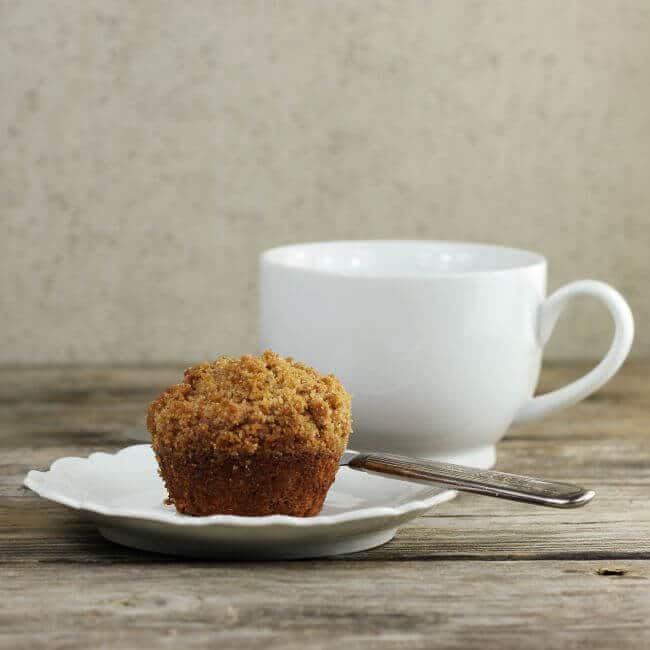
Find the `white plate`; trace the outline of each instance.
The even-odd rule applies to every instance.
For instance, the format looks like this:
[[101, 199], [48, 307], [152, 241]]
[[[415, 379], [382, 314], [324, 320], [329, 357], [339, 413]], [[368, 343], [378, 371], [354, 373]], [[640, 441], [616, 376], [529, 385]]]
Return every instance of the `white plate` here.
[[398, 527], [434, 506], [455, 497], [454, 491], [368, 475], [346, 467], [340, 469], [320, 514], [314, 517], [302, 518], [279, 515], [256, 517], [221, 515], [194, 517], [179, 514], [173, 506], [165, 505], [166, 491], [157, 471], [157, 464], [150, 445], [134, 445], [123, 449], [116, 454], [94, 453], [87, 458], [67, 457], [56, 460], [47, 472], [29, 471], [23, 483], [41, 496], [82, 512], [95, 522], [104, 537], [114, 542], [143, 550], [191, 556], [258, 559], [315, 557], [360, 551], [386, 543], [394, 536]]

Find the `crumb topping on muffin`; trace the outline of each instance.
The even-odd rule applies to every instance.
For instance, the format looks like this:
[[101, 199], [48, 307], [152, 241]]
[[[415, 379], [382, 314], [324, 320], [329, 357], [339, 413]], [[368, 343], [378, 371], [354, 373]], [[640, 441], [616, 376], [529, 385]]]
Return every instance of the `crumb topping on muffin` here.
[[246, 355], [239, 358], [221, 357], [211, 363], [202, 363], [185, 371], [183, 382], [170, 387], [149, 406], [147, 422], [155, 449], [210, 448], [216, 452], [237, 456], [254, 454], [260, 449], [273, 453], [327, 453], [340, 455], [345, 449], [351, 428], [351, 398], [334, 375], [323, 376], [311, 367], [268, 350], [259, 357]]

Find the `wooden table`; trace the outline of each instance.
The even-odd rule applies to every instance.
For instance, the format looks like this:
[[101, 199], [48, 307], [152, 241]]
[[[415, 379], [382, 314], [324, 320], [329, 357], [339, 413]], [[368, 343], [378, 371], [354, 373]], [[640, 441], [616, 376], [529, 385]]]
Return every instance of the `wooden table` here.
[[[577, 482], [597, 489], [597, 500], [584, 509], [573, 511], [543, 509], [478, 496], [461, 496], [404, 527], [390, 544], [367, 552], [326, 560], [265, 563], [228, 563], [190, 561], [129, 550], [107, 542], [75, 513], [39, 498], [20, 485], [29, 468], [46, 468], [58, 456], [86, 455], [95, 450], [115, 450], [128, 443], [126, 431], [142, 424], [146, 404], [161, 388], [180, 377], [179, 367], [0, 369], [0, 648], [236, 647], [251, 648], [494, 648], [650, 648], [650, 363], [632, 363], [604, 389], [581, 404], [547, 420], [513, 430], [499, 446], [499, 469]], [[553, 366], [543, 372], [542, 391], [558, 386], [586, 370], [582, 365]]]

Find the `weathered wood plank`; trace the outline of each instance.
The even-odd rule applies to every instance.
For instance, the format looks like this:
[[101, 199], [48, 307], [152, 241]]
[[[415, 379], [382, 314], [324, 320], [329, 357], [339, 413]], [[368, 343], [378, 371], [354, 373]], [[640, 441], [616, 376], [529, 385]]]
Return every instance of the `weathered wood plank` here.
[[98, 566], [40, 566], [37, 571], [14, 565], [3, 569], [3, 598], [0, 605], [0, 647], [11, 648], [167, 647], [233, 647], [296, 650], [300, 648], [496, 648], [644, 648], [650, 643], [650, 562], [499, 562], [482, 564], [458, 562], [320, 562], [213, 564]]
[[[502, 441], [498, 449], [499, 457], [498, 468], [508, 471], [592, 484], [598, 482], [626, 485], [650, 485], [650, 436], [647, 438], [622, 438], [616, 441], [596, 441], [589, 443], [567, 439], [544, 442], [536, 440], [514, 439]], [[15, 489], [21, 484], [19, 480], [30, 468], [45, 469], [57, 458], [67, 455], [87, 455], [97, 450], [115, 451], [123, 446], [134, 443], [122, 434], [97, 432], [90, 434], [75, 432], [53, 435], [47, 439], [36, 437], [19, 444], [20, 441], [0, 443], [0, 465], [2, 473]]]
[[124, 399], [129, 399], [142, 393], [154, 392], [180, 380], [185, 367], [180, 365], [155, 365], [151, 366], [52, 366], [17, 367], [5, 366], [0, 367], [0, 404], [10, 404], [26, 402], [42, 402], [79, 403], [90, 401], [100, 401], [117, 396]]
[[[146, 404], [168, 384], [179, 379], [182, 367], [157, 367], [153, 368], [112, 369], [82, 368], [0, 369], [0, 439], [60, 434], [121, 432], [135, 425], [142, 426]], [[521, 438], [546, 440], [570, 436], [575, 440], [618, 439], [622, 437], [648, 438], [650, 431], [650, 364], [638, 362], [626, 365], [623, 371], [597, 393], [578, 405], [560, 412], [541, 421], [514, 428], [509, 432], [507, 440]], [[544, 370], [540, 384], [541, 392], [560, 386], [589, 368], [583, 364], [570, 366], [551, 366]]]
[[[650, 559], [650, 523], [645, 492], [636, 491], [631, 509], [625, 512], [622, 506], [628, 501], [629, 492], [616, 488], [616, 495], [608, 498], [602, 509], [584, 513], [553, 511], [542, 517], [516, 504], [512, 509], [499, 505], [494, 514], [490, 511], [490, 503], [478, 506], [479, 497], [463, 496], [402, 528], [395, 539], [385, 546], [354, 555], [354, 559], [395, 561], [407, 559], [433, 560], [440, 559], [502, 560], [549, 559], [612, 559], [629, 558]], [[102, 539], [91, 524], [84, 521], [75, 513], [57, 505], [51, 505], [35, 496], [21, 498], [5, 498], [0, 513], [0, 557], [3, 563], [113, 563], [168, 562], [172, 559], [121, 548]]]
[[[0, 368], [0, 425], [8, 419], [19, 425], [23, 416], [40, 415], [46, 418], [58, 412], [64, 414], [84, 406], [109, 406], [118, 410], [142, 407], [166, 386], [180, 379], [183, 370], [182, 366], [157, 366], [153, 367], [84, 368], [80, 367]], [[650, 405], [650, 363], [642, 361], [627, 362], [619, 374], [599, 391], [580, 404], [560, 412], [542, 421], [513, 429], [508, 436], [563, 436], [567, 428], [577, 435], [585, 434], [590, 437], [612, 435], [612, 429], [630, 435], [648, 436], [648, 409]], [[589, 369], [588, 363], [551, 364], [544, 368], [540, 382], [539, 393], [564, 385]]]
[[[636, 462], [638, 449], [622, 447], [628, 458], [617, 456], [619, 462], [612, 471], [611, 465], [601, 468], [593, 461], [600, 458], [599, 445], [585, 447], [588, 452], [575, 462], [546, 452], [539, 442], [517, 441], [517, 447], [524, 445], [526, 452], [520, 460], [514, 459], [508, 444], [502, 447], [502, 464], [505, 468], [579, 481], [597, 490], [599, 496], [586, 508], [567, 511], [545, 509], [472, 495], [462, 495], [453, 502], [445, 504], [407, 526], [391, 544], [364, 554], [363, 558], [386, 559], [437, 557], [479, 558], [486, 559], [529, 558], [649, 557], [650, 549], [650, 509], [648, 505], [648, 479], [643, 468], [638, 472], [625, 470], [626, 466]], [[33, 450], [22, 448], [2, 451], [0, 469], [0, 535], [0, 556], [6, 561], [51, 561], [58, 558], [70, 561], [95, 561], [104, 558], [132, 558], [109, 547], [95, 535], [90, 525], [80, 521], [77, 514], [38, 498], [19, 484], [29, 466], [46, 466], [50, 460], [66, 453], [77, 453], [77, 449], [48, 447]], [[92, 557], [79, 557], [82, 546]], [[15, 544], [17, 534], [21, 537], [20, 547]], [[530, 468], [525, 462], [537, 458]], [[92, 451], [92, 445], [84, 453]]]

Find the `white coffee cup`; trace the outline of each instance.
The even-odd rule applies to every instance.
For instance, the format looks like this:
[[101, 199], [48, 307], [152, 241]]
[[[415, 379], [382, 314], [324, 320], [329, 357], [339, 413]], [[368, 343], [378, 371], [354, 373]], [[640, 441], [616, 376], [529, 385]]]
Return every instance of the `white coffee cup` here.
[[[490, 245], [437, 241], [340, 241], [291, 245], [266, 251], [260, 258], [259, 345], [306, 362], [324, 373], [335, 373], [353, 396], [353, 434], [349, 444], [354, 449], [375, 450], [451, 461], [485, 468], [495, 464], [495, 445], [511, 424], [529, 421], [578, 402], [602, 386], [620, 367], [629, 351], [633, 337], [633, 319], [627, 303], [617, 291], [604, 283], [588, 280], [570, 283], [546, 298], [546, 261], [541, 255], [523, 250]], [[614, 319], [615, 331], [610, 350], [593, 370], [571, 384], [544, 395], [533, 397], [540, 370], [543, 348], [567, 302], [579, 295], [595, 296], [605, 304]]]

